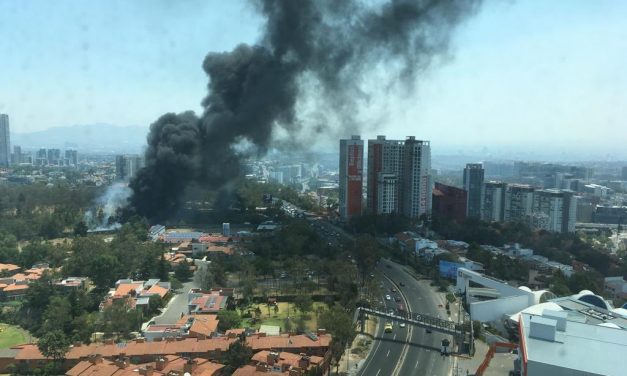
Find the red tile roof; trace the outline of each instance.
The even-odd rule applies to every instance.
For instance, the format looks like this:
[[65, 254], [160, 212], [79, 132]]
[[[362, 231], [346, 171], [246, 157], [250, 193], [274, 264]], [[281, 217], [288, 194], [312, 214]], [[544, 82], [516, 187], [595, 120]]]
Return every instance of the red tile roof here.
[[[121, 352], [130, 357], [134, 356], [151, 355], [166, 355], [188, 353], [194, 354], [217, 350], [226, 351], [231, 343], [236, 340], [223, 337], [218, 338], [204, 339], [189, 338], [176, 341], [169, 341], [151, 342], [133, 341], [125, 343], [115, 344], [96, 344], [77, 346], [72, 347], [66, 355], [67, 360], [78, 359], [84, 359], [91, 355], [99, 354], [106, 358], [117, 357]], [[28, 344], [14, 347], [20, 350], [14, 359], [34, 360], [44, 359], [44, 357], [40, 352], [35, 344]]]
[[5, 292], [7, 292], [24, 291], [26, 290], [30, 287], [26, 284], [12, 284], [7, 286], [2, 290]]
[[156, 284], [152, 286], [147, 291], [143, 292], [142, 291], [142, 295], [155, 295], [155, 294], [163, 298], [166, 296], [169, 291], [169, 290]]
[[3, 272], [11, 272], [19, 270], [20, 268], [19, 266], [12, 264], [8, 264], [0, 263], [0, 273]]
[[331, 340], [331, 335], [327, 334], [318, 335], [316, 340], [314, 340], [305, 335], [292, 335], [286, 334], [278, 336], [265, 336], [257, 334], [247, 337], [246, 342], [254, 351], [262, 350], [281, 349], [298, 349], [322, 347], [329, 347]]
[[133, 283], [120, 283], [116, 288], [113, 296], [120, 297], [126, 296], [130, 295], [131, 291], [133, 290], [137, 291], [142, 289], [143, 287], [143, 282], [135, 282]]

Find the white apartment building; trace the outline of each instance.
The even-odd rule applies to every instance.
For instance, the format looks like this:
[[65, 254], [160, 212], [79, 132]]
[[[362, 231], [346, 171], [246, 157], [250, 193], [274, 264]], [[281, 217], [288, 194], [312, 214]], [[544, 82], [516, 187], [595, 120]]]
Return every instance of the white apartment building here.
[[402, 177], [403, 155], [405, 141], [399, 140], [386, 140], [385, 136], [380, 135], [375, 139], [368, 140], [368, 159], [367, 182], [367, 208], [371, 213], [378, 214], [388, 214], [399, 211], [400, 182]]
[[9, 122], [9, 118], [7, 114], [0, 114], [0, 167], [8, 167], [11, 161], [10, 140]]
[[402, 175], [400, 199], [400, 212], [406, 216], [412, 218], [416, 218], [424, 214], [430, 214], [432, 207], [432, 195], [433, 183], [431, 173], [431, 158], [430, 141], [416, 140], [414, 136], [408, 136], [404, 145]]
[[542, 217], [544, 221], [533, 221], [532, 225], [536, 229], [540, 229], [555, 232], [575, 232], [576, 211], [577, 203], [572, 191], [559, 190], [555, 189], [547, 189], [535, 191], [532, 211], [533, 213], [533, 218], [538, 218]]

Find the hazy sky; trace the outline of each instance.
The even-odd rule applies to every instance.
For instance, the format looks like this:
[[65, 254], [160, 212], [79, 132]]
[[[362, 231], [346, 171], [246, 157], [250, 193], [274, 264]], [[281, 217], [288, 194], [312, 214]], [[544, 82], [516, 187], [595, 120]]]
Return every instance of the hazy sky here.
[[[410, 97], [387, 98], [388, 110], [375, 129], [369, 128], [363, 135], [387, 134], [390, 138], [411, 135], [431, 140], [435, 150], [507, 155], [533, 151], [551, 154], [577, 154], [614, 159], [627, 157], [627, 1], [523, 0], [516, 2], [487, 0], [481, 10], [458, 29], [452, 42], [451, 56], [446, 63], [427, 71], [419, 80], [416, 93]], [[104, 122], [119, 125], [147, 126], [163, 113], [190, 109], [200, 111], [200, 102], [206, 94], [207, 79], [200, 66], [207, 51], [229, 50], [239, 43], [254, 43], [262, 20], [247, 2], [215, 0], [71, 1], [0, 0], [0, 112], [10, 114], [12, 132], [28, 132], [54, 126]]]

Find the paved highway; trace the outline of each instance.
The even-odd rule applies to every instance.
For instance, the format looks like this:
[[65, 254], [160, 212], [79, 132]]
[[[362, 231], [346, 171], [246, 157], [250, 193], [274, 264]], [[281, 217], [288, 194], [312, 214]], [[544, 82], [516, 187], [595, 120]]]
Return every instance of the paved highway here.
[[[400, 360], [403, 348], [409, 336], [409, 327], [402, 328], [396, 323], [394, 323], [394, 328], [392, 333], [385, 333], [384, 330], [385, 319], [379, 319], [378, 331], [375, 336], [376, 340], [373, 342], [371, 354], [367, 359], [360, 370], [359, 375], [385, 376], [389, 376], [393, 374], [396, 367]], [[383, 288], [384, 294], [381, 298], [385, 304], [385, 310], [396, 309], [398, 304], [394, 299], [398, 294], [391, 291], [394, 285], [384, 278]], [[390, 295], [391, 300], [385, 300], [385, 294]]]
[[[428, 333], [422, 328], [412, 327], [401, 328], [395, 324], [393, 333], [383, 333], [383, 323], [381, 323], [371, 352], [359, 373], [362, 376], [381, 376], [448, 375], [452, 366], [452, 357], [443, 357], [440, 353], [441, 339], [446, 338], [452, 341], [451, 337], [436, 332]], [[430, 287], [419, 283], [399, 265], [386, 260], [382, 260], [379, 267], [380, 271], [397, 284], [405, 284], [400, 289], [405, 297], [410, 311], [446, 318], [446, 312], [439, 297], [431, 291]], [[389, 283], [386, 281], [386, 287], [389, 292]]]

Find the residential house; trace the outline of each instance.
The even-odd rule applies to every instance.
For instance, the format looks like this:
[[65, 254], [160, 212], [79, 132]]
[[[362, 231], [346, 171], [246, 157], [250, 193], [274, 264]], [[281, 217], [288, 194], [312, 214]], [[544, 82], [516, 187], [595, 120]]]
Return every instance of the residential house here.
[[[152, 362], [157, 358], [172, 355], [218, 361], [222, 359], [231, 344], [238, 339], [223, 337], [208, 339], [185, 338], [179, 337], [149, 342], [144, 339], [139, 339], [127, 342], [115, 343], [111, 340], [107, 340], [103, 343], [87, 345], [76, 343], [72, 346], [66, 355], [66, 359], [63, 365], [65, 369], [70, 369], [82, 361], [87, 360], [91, 357], [99, 355], [111, 361], [128, 359], [129, 364], [138, 364]], [[26, 344], [13, 347], [17, 352], [14, 363], [23, 373], [27, 373], [34, 368], [39, 368], [52, 361], [41, 354], [36, 344]]]
[[191, 376], [219, 376], [224, 365], [199, 358], [190, 359], [174, 355], [168, 355], [157, 358], [154, 362], [139, 364], [132, 364], [126, 359], [117, 359], [113, 361], [108, 360], [99, 355], [95, 355], [86, 360], [82, 361], [66, 372], [65, 376], [181, 376], [187, 374]]
[[219, 311], [227, 308], [230, 299], [232, 298], [234, 290], [227, 288], [207, 290], [208, 291], [195, 288], [190, 290], [188, 297], [188, 314], [215, 314]]
[[251, 360], [254, 365], [248, 365], [241, 367], [234, 372], [232, 376], [261, 376], [269, 374], [275, 375], [296, 376], [304, 375], [315, 367], [318, 367], [323, 370], [328, 369], [328, 361], [325, 361], [325, 358], [314, 356], [308, 356], [304, 354], [281, 353], [272, 351], [262, 351], [255, 354]]

